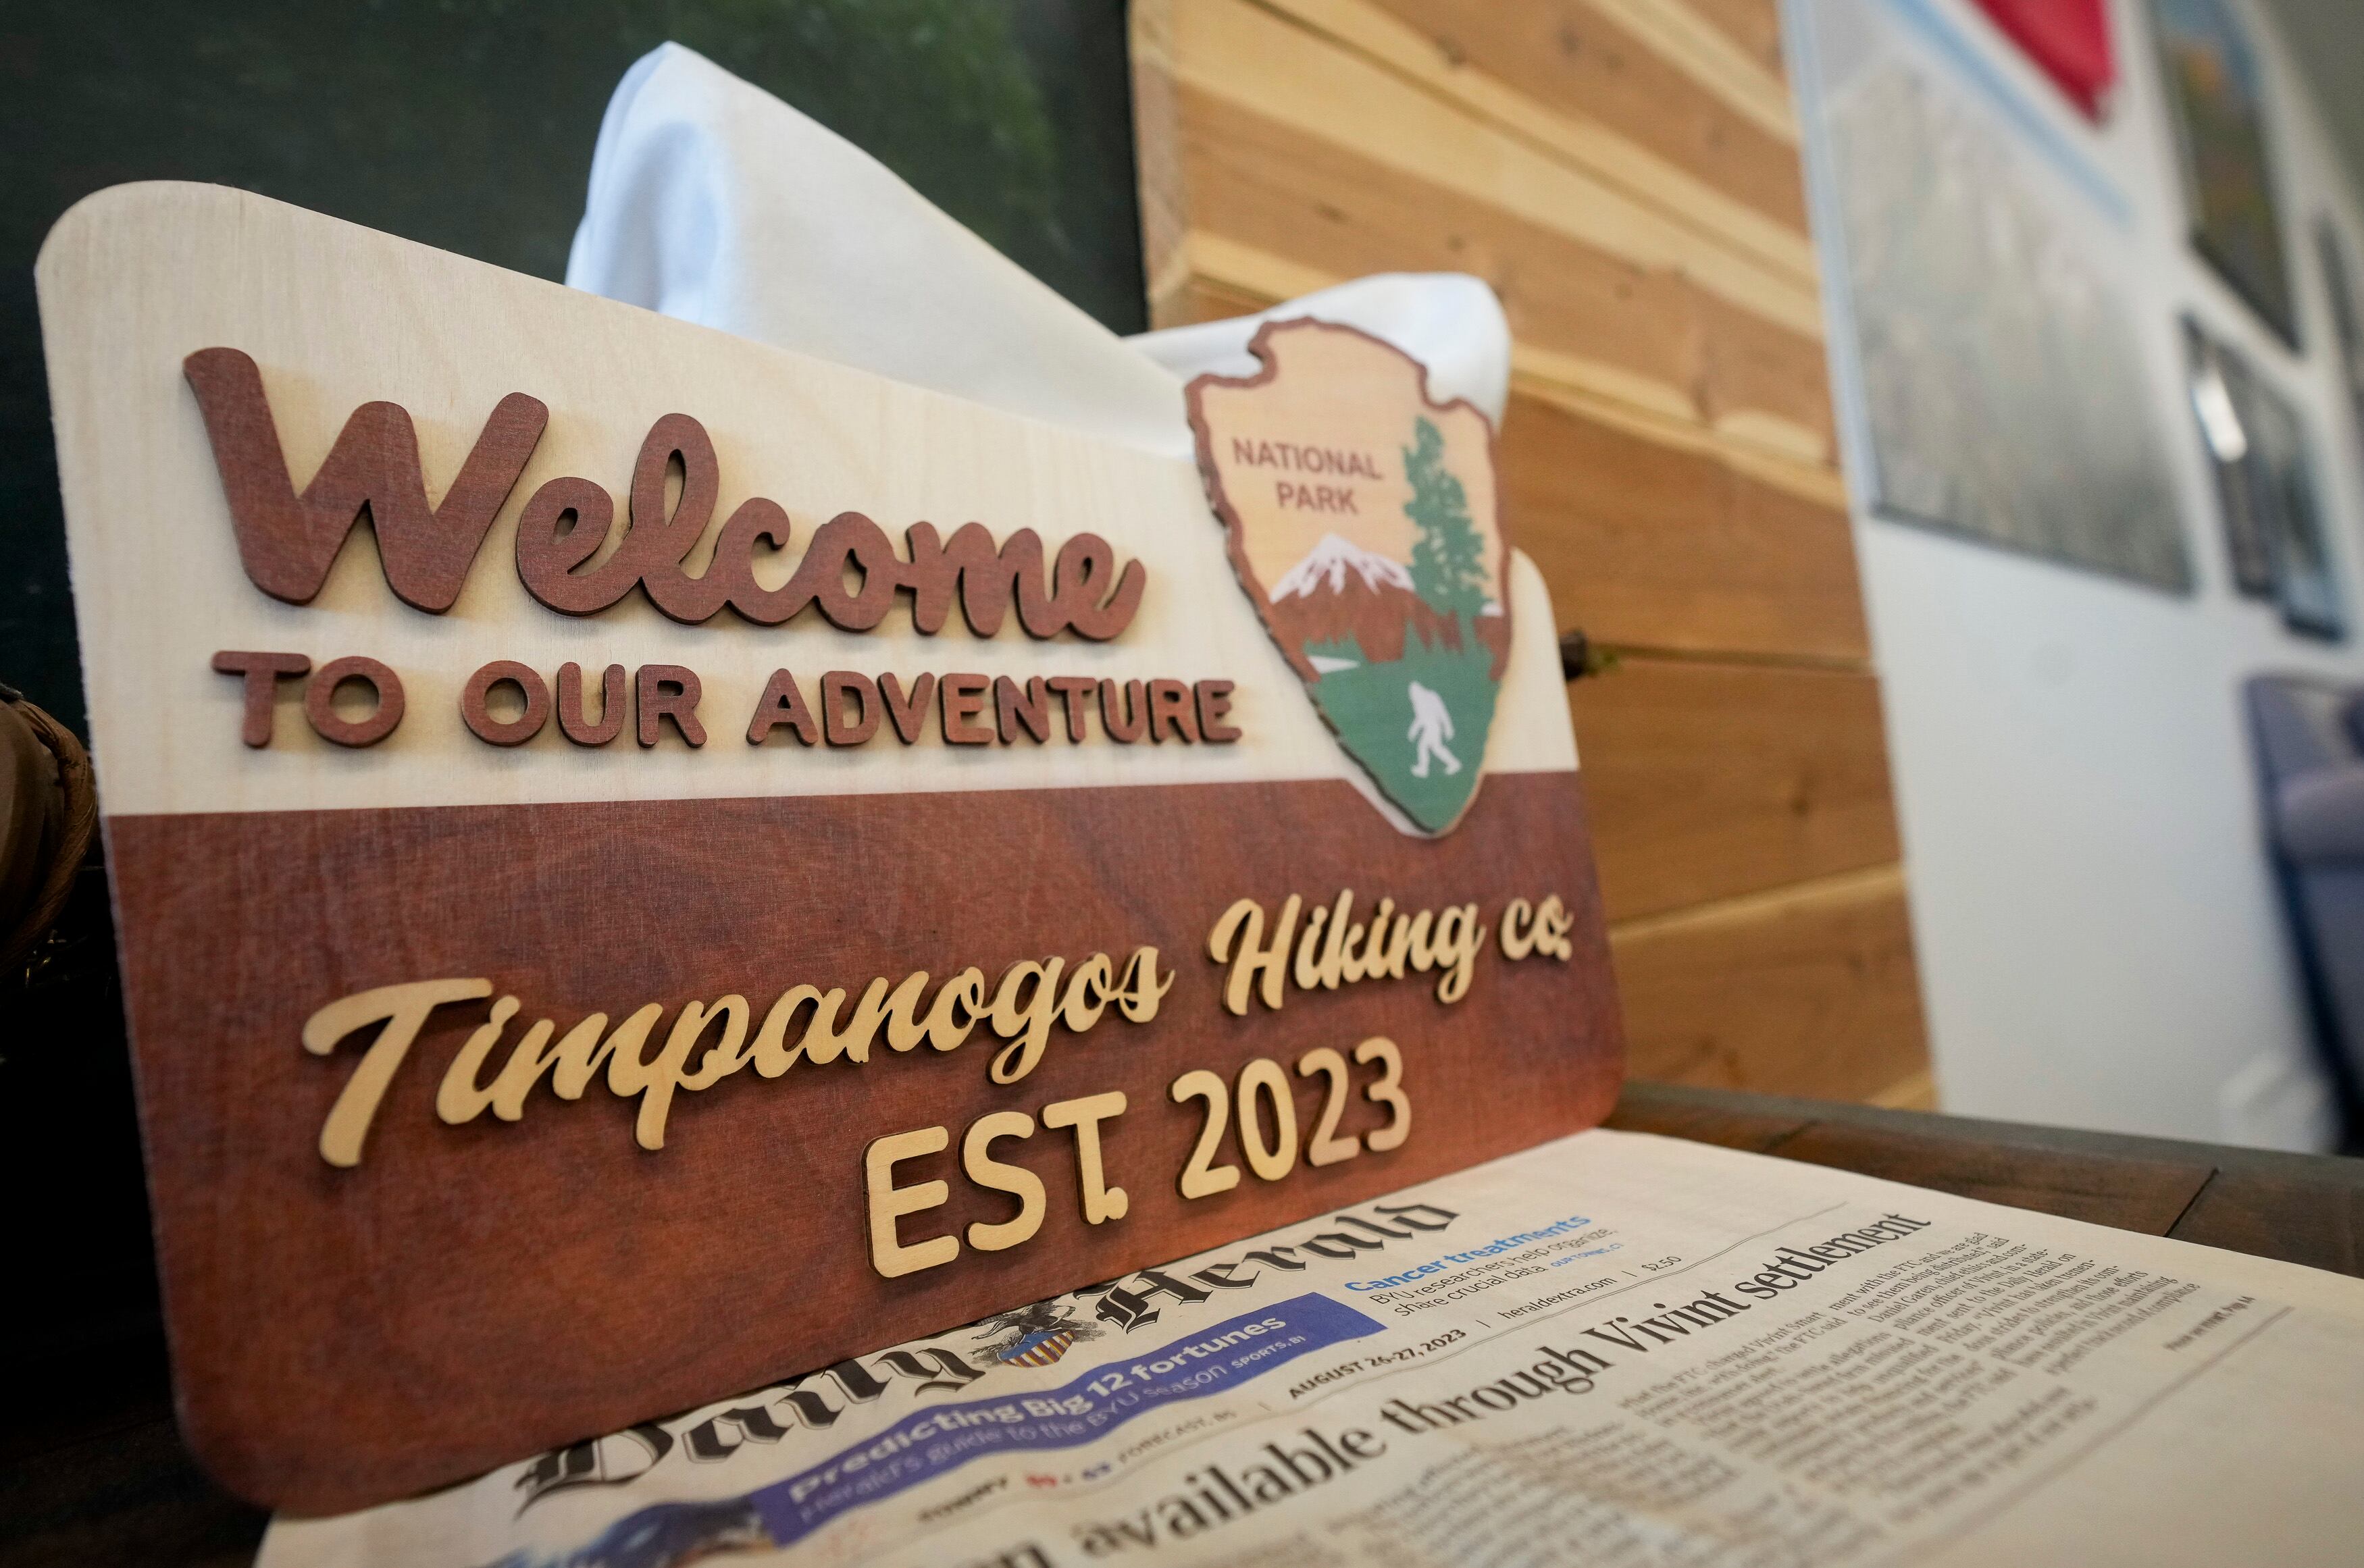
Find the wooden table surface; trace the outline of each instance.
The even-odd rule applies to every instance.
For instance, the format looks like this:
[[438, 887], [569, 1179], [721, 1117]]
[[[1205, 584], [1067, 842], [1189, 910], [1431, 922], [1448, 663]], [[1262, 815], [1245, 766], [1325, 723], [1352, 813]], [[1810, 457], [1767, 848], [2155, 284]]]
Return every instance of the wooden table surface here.
[[2295, 1154], [1663, 1084], [1629, 1083], [1607, 1126], [1658, 1133], [1855, 1172], [2003, 1205], [2364, 1276], [2364, 1159]]
[[[1658, 1133], [1874, 1175], [1993, 1202], [2364, 1276], [2364, 1160], [2295, 1155], [1636, 1082], [1627, 1086], [1609, 1127]], [[94, 1369], [72, 1408], [0, 1408], [0, 1568], [40, 1565], [246, 1564], [259, 1541], [267, 1516], [225, 1495], [193, 1466], [173, 1429], [161, 1343], [140, 1364]]]

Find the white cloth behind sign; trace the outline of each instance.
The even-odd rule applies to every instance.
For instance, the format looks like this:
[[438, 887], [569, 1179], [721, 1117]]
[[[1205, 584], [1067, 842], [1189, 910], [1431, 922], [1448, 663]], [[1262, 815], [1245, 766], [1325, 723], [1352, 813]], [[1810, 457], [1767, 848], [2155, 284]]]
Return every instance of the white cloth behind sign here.
[[1509, 332], [1498, 303], [1484, 283], [1463, 274], [1383, 274], [1321, 291], [1257, 316], [1121, 339], [947, 216], [877, 161], [793, 108], [680, 45], [666, 43], [634, 63], [618, 87], [597, 137], [585, 215], [569, 254], [568, 284], [668, 315], [1163, 453], [1190, 455], [1181, 384], [1204, 371], [1247, 375], [1256, 368], [1246, 345], [1261, 319], [1309, 315], [1357, 327], [1396, 344], [1429, 367], [1433, 397], [1467, 397], [1499, 424], [1509, 378]]
[[1260, 368], [1247, 348], [1256, 328], [1266, 320], [1311, 317], [1360, 328], [1394, 344], [1427, 367], [1430, 395], [1441, 403], [1466, 397], [1499, 429], [1508, 390], [1511, 340], [1508, 324], [1491, 287], [1471, 275], [1456, 273], [1376, 274], [1293, 299], [1257, 315], [1169, 329], [1121, 339], [1184, 381], [1204, 373], [1246, 377]]

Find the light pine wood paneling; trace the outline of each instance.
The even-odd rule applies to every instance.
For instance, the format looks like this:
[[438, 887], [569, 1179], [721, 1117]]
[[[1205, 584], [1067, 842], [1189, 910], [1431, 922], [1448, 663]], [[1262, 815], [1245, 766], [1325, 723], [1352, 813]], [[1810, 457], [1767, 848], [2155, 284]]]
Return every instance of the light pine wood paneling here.
[[1791, 232], [1801, 235], [1807, 228], [1800, 162], [1794, 140], [1776, 134], [1637, 39], [1620, 19], [1582, 0], [1519, 5], [1472, 5], [1464, 0], [1377, 0], [1386, 9], [1441, 43], [1446, 51], [1556, 113], [1599, 122]]
[[1861, 672], [1627, 657], [1606, 673], [1569, 684], [1569, 691], [1608, 917], [1616, 923], [1896, 861], [1899, 851], [1876, 681]]
[[1493, 284], [1522, 347], [1549, 355], [1537, 368], [1571, 384], [1712, 428], [1740, 417], [1743, 430], [1778, 430], [1770, 444], [1826, 462], [1832, 451], [1832, 417], [1823, 348], [1818, 336], [1742, 306], [1675, 262], [1643, 262], [1445, 185], [1386, 166], [1349, 148], [1186, 83], [1177, 95], [1193, 270], [1256, 293], [1294, 291], [1259, 287], [1260, 279], [1221, 276], [1225, 245], [1201, 258], [1194, 244], [1200, 234], [1334, 278], [1383, 270], [1471, 272]]
[[1798, 134], [1791, 99], [1785, 78], [1687, 0], [1586, 0], [1592, 9], [1614, 19], [1650, 50], [1773, 134], [1795, 143]]
[[1843, 483], [1836, 468], [1818, 289], [1775, 0], [1133, 0], [1134, 71], [1152, 316], [1162, 327], [1242, 314], [1372, 272], [1450, 270], [1483, 277], [1501, 298], [1513, 332], [1511, 396], [1498, 444], [1506, 528], [1548, 582], [1560, 630], [1582, 630], [1618, 667], [1570, 689], [1637, 1074], [1918, 1103], [1931, 1094], [1885, 749]]
[[1169, 296], [1170, 316], [1165, 325], [1183, 326], [1254, 313], [1277, 302], [1272, 298], [1242, 291], [1191, 274]]
[[1152, 326], [1165, 327], [1205, 318], [1176, 315], [1176, 305], [1190, 290], [1192, 276], [1184, 241], [1188, 220], [1188, 188], [1183, 176], [1180, 114], [1171, 61], [1171, 0], [1139, 0], [1129, 11], [1129, 65], [1135, 132], [1135, 161], [1143, 250], [1143, 261]]
[[[1514, 393], [1678, 452], [1704, 453], [1740, 475], [1834, 511], [1844, 511], [1847, 501], [1841, 476], [1826, 462], [1824, 438], [1811, 431], [1739, 411], [1712, 427], [1701, 423], [1686, 409], [1668, 413], [1666, 396], [1594, 361], [1578, 361], [1513, 340], [1511, 384]], [[1159, 325], [1180, 326], [1250, 312], [1343, 282], [1344, 277], [1198, 231], [1177, 246], [1166, 270], [1172, 284], [1160, 297]]]
[[1690, 10], [1722, 31], [1770, 75], [1787, 80], [1786, 62], [1782, 55], [1778, 0], [1683, 0]]
[[1795, 330], [1818, 336], [1823, 325], [1818, 293], [1790, 271], [1767, 266], [1723, 240], [1613, 186], [1593, 172], [1438, 97], [1401, 73], [1277, 13], [1241, 0], [1187, 0], [1174, 10], [1170, 66], [1181, 87], [1249, 109], [1312, 138], [1353, 149], [1375, 164], [1417, 180], [1455, 189], [1536, 226], [1562, 233], [1649, 270], [1679, 270], [1699, 285]]
[[1927, 1065], [1902, 873], [1892, 865], [1689, 913], [1611, 928], [1611, 942], [1626, 1018], [1630, 1073], [1636, 1077], [1852, 1100], [1919, 1096]]
[[1529, 395], [1513, 395], [1498, 445], [1509, 537], [1542, 568], [1562, 630], [1580, 628], [1598, 643], [1691, 651], [1729, 651], [1826, 660], [1864, 660], [1869, 655], [1848, 518], [1842, 506], [1802, 496], [1741, 471], [1712, 450], [1684, 450]]
[[[1668, 145], [1662, 128], [1645, 118], [1622, 127], [1599, 117], [1638, 106], [1628, 95], [1614, 98], [1598, 83], [1572, 95], [1556, 83], [1544, 98], [1520, 90], [1510, 78], [1537, 79], [1535, 62], [1495, 54], [1480, 64], [1456, 33], [1424, 29], [1418, 21], [1462, 23], [1461, 8], [1397, 14], [1393, 0], [1266, 0], [1291, 20], [1385, 66], [1422, 89], [1694, 226], [1706, 239], [1752, 253], [1768, 264], [1811, 281], [1816, 266], [1800, 208], [1784, 215], [1778, 196], [1768, 206], [1761, 181], [1725, 173], [1722, 127], [1689, 143]], [[1554, 48], [1600, 36], [1589, 22], [1583, 32], [1555, 32]], [[1470, 20], [1487, 37], [1495, 23], [1524, 13], [1489, 14]], [[1794, 178], [1776, 159], [1756, 173], [1767, 179]], [[1706, 169], [1693, 170], [1682, 161], [1704, 146], [1711, 154]], [[1646, 53], [1634, 49], [1601, 61], [1620, 66]], [[1672, 78], [1659, 85], [1671, 92], [1697, 92], [1689, 83]], [[1702, 103], [1702, 114], [1719, 122], [1729, 117], [1720, 106]], [[1648, 126], [1654, 134], [1646, 140], [1624, 134]]]

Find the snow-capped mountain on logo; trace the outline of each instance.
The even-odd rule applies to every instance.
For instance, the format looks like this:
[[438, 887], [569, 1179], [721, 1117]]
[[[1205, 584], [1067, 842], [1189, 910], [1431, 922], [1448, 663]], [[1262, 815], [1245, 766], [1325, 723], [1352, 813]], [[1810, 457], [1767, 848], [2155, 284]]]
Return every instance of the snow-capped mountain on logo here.
[[[1283, 645], [1307, 651], [1310, 657], [1335, 669], [1341, 665], [1332, 655], [1351, 644], [1361, 654], [1352, 662], [1392, 662], [1403, 657], [1408, 632], [1432, 647], [1460, 649], [1460, 626], [1418, 595], [1409, 567], [1333, 533], [1324, 536], [1309, 553], [1276, 581], [1270, 595], [1270, 623]], [[1507, 657], [1507, 626], [1490, 599], [1474, 626], [1478, 641], [1499, 655]]]
[[1414, 589], [1409, 569], [1396, 561], [1362, 548], [1334, 533], [1326, 534], [1309, 553], [1275, 583], [1270, 596], [1274, 603], [1294, 595], [1311, 595], [1318, 585], [1325, 585], [1332, 594], [1344, 591], [1349, 572], [1358, 578], [1363, 587], [1376, 593], [1389, 585], [1410, 594]]
[[1276, 582], [1270, 595], [1270, 625], [1285, 648], [1298, 649], [1335, 667], [1338, 655], [1357, 664], [1368, 661], [1390, 662], [1401, 657], [1409, 626], [1431, 644], [1452, 634], [1445, 620], [1418, 597], [1406, 565], [1331, 533]]

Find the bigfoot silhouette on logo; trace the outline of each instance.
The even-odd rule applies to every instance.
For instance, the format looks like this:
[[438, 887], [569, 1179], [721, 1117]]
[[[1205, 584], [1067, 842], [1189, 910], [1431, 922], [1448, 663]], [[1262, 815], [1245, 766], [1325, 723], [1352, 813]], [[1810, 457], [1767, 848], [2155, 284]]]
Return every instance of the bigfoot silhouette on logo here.
[[1406, 738], [1417, 743], [1417, 755], [1411, 770], [1412, 776], [1427, 778], [1432, 757], [1442, 762], [1448, 775], [1459, 773], [1462, 763], [1442, 742], [1453, 739], [1455, 732], [1451, 713], [1441, 695], [1415, 680], [1409, 684], [1408, 691], [1414, 716]]

